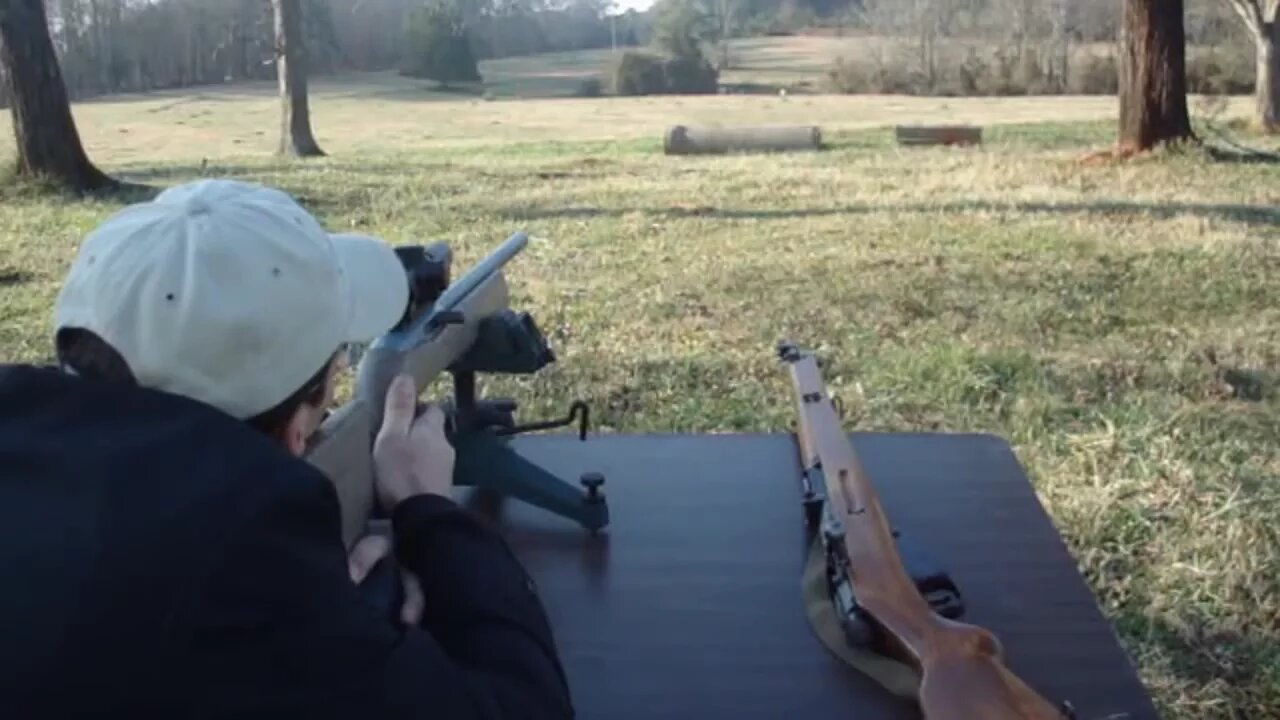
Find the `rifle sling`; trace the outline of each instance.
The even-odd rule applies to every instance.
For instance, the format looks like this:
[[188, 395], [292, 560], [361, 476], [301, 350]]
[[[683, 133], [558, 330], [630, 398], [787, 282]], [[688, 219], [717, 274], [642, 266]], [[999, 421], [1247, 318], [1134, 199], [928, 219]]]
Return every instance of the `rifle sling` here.
[[825, 647], [843, 662], [871, 679], [897, 697], [915, 701], [920, 687], [920, 676], [912, 667], [867, 649], [856, 648], [847, 641], [827, 588], [825, 556], [820, 539], [815, 538], [810, 547], [802, 580], [802, 589], [807, 617], [813, 630]]

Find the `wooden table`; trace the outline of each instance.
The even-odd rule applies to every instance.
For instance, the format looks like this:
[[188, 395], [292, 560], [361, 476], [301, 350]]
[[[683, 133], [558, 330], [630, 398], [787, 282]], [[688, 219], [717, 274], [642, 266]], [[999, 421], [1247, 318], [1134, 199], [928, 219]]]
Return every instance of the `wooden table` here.
[[[805, 546], [796, 450], [790, 434], [631, 435], [591, 437], [584, 443], [571, 436], [527, 436], [514, 441], [521, 454], [572, 481], [585, 471], [602, 471], [611, 515], [610, 527], [595, 539], [573, 523], [511, 500], [490, 510], [539, 585], [565, 661], [580, 718], [886, 719], [919, 717], [918, 712], [834, 659], [815, 639], [804, 616], [800, 585]], [[986, 435], [854, 434], [855, 445], [894, 525], [920, 542], [947, 566], [966, 600], [966, 620], [991, 628], [1003, 642], [1010, 667], [1051, 701], [1071, 700], [1081, 720], [1158, 717], [1152, 704], [1006, 442]]]

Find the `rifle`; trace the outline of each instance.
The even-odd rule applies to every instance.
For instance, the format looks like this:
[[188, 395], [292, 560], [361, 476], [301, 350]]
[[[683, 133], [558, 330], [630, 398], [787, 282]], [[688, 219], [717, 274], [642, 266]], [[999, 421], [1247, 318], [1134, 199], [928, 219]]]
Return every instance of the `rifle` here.
[[[1004, 666], [1001, 642], [988, 630], [940, 615], [904, 566], [895, 538], [875, 491], [860, 464], [852, 444], [842, 428], [834, 402], [828, 397], [815, 356], [784, 340], [776, 347], [781, 360], [787, 365], [797, 399], [799, 443], [807, 510], [821, 516], [826, 555], [828, 588], [842, 620], [852, 626], [870, 627], [875, 640], [865, 640], [879, 651], [916, 669], [921, 677], [915, 698], [926, 720], [1060, 720], [1074, 716], [1069, 704], [1058, 710]], [[850, 629], [850, 637], [861, 634]]]
[[446, 243], [395, 248], [406, 274], [387, 282], [409, 282], [410, 299], [400, 323], [359, 353], [351, 399], [326, 417], [304, 456], [335, 484], [342, 511], [343, 538], [348, 548], [368, 532], [386, 532], [385, 524], [374, 518], [374, 471], [371, 448], [381, 425], [386, 393], [396, 374], [409, 372], [420, 391], [446, 371], [453, 377], [453, 402], [446, 404], [447, 435], [455, 450], [454, 485], [481, 488], [505, 497], [513, 497], [575, 521], [593, 532], [608, 524], [608, 507], [599, 489], [605, 479], [598, 473], [585, 473], [581, 480], [585, 492], [520, 456], [510, 447], [509, 438], [521, 433], [578, 424], [578, 437], [585, 442], [589, 424], [588, 405], [576, 401], [565, 418], [517, 426], [513, 418], [518, 405], [511, 399], [479, 399], [476, 393], [477, 373], [533, 374], [557, 359], [530, 314], [511, 310], [503, 268], [528, 245], [528, 236], [517, 232], [461, 277], [452, 280], [452, 252]]

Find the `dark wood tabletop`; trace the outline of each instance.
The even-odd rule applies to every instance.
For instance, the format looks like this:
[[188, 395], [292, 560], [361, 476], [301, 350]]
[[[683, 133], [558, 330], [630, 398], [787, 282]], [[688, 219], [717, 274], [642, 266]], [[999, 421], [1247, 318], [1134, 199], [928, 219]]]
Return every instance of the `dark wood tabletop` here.
[[[582, 472], [602, 471], [611, 517], [609, 528], [595, 538], [572, 522], [511, 500], [496, 510], [481, 503], [474, 506], [496, 519], [537, 582], [553, 624], [581, 718], [768, 718], [870, 720], [920, 717], [914, 706], [897, 700], [829, 654], [812, 634], [804, 613], [800, 582], [806, 549], [796, 449], [790, 434], [738, 435], [606, 435], [587, 439], [557, 435], [518, 437], [514, 446], [529, 459], [575, 483]], [[1082, 720], [1158, 717], [1147, 694], [1006, 442], [987, 435], [854, 434], [855, 446], [893, 524], [947, 566], [968, 606], [964, 620], [989, 628], [1003, 641], [1009, 667], [1053, 703], [1070, 700]]]

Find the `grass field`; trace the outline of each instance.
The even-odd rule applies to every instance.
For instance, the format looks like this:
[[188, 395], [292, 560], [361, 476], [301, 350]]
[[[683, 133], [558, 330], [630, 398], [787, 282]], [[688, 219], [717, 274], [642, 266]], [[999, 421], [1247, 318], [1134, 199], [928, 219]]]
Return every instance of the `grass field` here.
[[[272, 159], [277, 106], [268, 89], [253, 87], [90, 102], [75, 108], [89, 151], [109, 172], [161, 186], [208, 174], [261, 180], [293, 192], [332, 228], [376, 233], [396, 242], [448, 238], [466, 267], [516, 229], [538, 238], [509, 270], [516, 306], [533, 312], [560, 352], [561, 362], [534, 380], [489, 384], [522, 400], [530, 418], [560, 412], [571, 397], [586, 397], [605, 431], [783, 431], [792, 423], [791, 391], [769, 351], [784, 335], [815, 348], [829, 364], [827, 377], [860, 429], [988, 431], [1009, 439], [1167, 718], [1277, 718], [1280, 706], [1280, 448], [1280, 168], [1215, 162], [1196, 152], [1106, 165], [1080, 165], [1076, 158], [1112, 142], [1113, 99], [712, 98], [627, 100], [455, 101], [415, 96], [415, 85], [392, 77], [320, 81], [313, 100], [315, 130], [330, 158], [292, 165]], [[118, 206], [11, 193], [0, 197], [0, 340], [5, 360], [47, 360], [50, 305], [82, 235]], [[817, 122], [828, 128], [833, 148], [819, 155], [666, 159], [659, 154], [661, 128], [684, 121]], [[893, 146], [885, 125], [915, 117], [988, 123], [982, 149], [906, 151]]]

